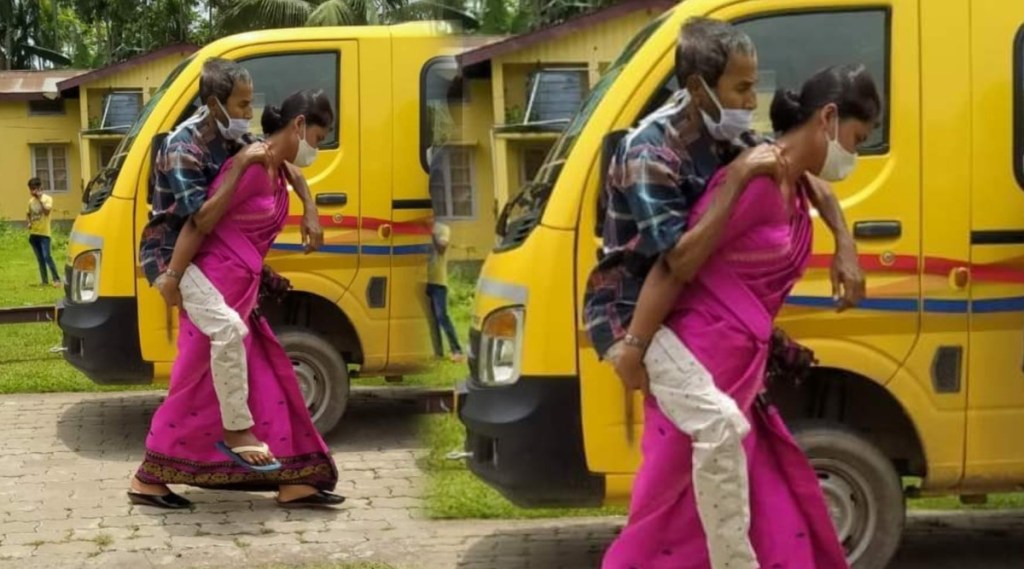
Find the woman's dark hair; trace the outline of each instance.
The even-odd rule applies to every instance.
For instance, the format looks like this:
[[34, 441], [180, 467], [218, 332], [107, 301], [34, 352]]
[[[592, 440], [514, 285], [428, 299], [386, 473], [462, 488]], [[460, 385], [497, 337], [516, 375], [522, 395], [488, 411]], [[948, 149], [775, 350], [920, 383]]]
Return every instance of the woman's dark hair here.
[[777, 91], [770, 107], [770, 117], [774, 130], [778, 133], [784, 133], [805, 124], [814, 113], [830, 103], [837, 106], [840, 120], [851, 118], [871, 123], [876, 122], [881, 115], [882, 107], [881, 99], [874, 81], [864, 65], [839, 65], [826, 68], [816, 73], [804, 83], [799, 93], [789, 90], [781, 90]]
[[297, 117], [304, 116], [307, 123], [325, 128], [331, 128], [334, 124], [334, 112], [330, 101], [323, 90], [302, 90], [288, 96], [280, 106], [270, 105], [265, 108], [261, 118], [261, 125], [265, 135], [272, 135], [283, 128]]

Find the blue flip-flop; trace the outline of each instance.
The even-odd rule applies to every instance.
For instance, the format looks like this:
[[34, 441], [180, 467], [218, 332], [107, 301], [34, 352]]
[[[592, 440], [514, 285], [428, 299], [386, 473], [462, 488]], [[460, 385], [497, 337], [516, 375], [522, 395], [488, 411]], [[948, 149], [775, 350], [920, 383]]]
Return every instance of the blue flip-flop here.
[[281, 466], [280, 462], [276, 461], [268, 465], [257, 465], [250, 463], [243, 458], [240, 453], [246, 452], [268, 454], [269, 456], [269, 447], [264, 443], [258, 446], [242, 446], [230, 448], [222, 441], [218, 441], [215, 446], [224, 454], [231, 458], [235, 462], [241, 466], [251, 471], [264, 473], [279, 470]]

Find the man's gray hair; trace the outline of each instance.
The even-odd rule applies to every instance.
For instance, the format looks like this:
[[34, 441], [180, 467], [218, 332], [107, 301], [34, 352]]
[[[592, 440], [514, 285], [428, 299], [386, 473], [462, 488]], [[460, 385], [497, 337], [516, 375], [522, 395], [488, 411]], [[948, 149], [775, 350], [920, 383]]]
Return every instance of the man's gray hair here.
[[200, 82], [200, 96], [202, 104], [206, 103], [212, 95], [222, 103], [226, 103], [237, 84], [252, 84], [252, 79], [249, 71], [237, 63], [223, 58], [210, 58], [203, 63]]
[[698, 75], [704, 79], [710, 88], [714, 88], [725, 71], [730, 56], [734, 54], [751, 55], [756, 53], [754, 44], [748, 35], [729, 23], [708, 18], [695, 17], [686, 21], [681, 29], [676, 50], [676, 73], [680, 88], [685, 88], [687, 82], [691, 76]]

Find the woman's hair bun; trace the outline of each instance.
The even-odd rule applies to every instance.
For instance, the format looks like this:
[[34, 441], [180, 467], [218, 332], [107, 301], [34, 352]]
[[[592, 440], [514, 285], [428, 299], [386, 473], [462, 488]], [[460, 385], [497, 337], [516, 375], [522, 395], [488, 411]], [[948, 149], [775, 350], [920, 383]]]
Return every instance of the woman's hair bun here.
[[776, 92], [770, 107], [770, 119], [772, 123], [773, 130], [778, 133], [785, 132], [801, 124], [804, 119], [800, 98], [800, 94], [792, 90], [779, 89]]
[[280, 106], [274, 105], [268, 105], [264, 110], [261, 119], [261, 126], [264, 133], [273, 133], [283, 128], [285, 122], [282, 116], [282, 111]]

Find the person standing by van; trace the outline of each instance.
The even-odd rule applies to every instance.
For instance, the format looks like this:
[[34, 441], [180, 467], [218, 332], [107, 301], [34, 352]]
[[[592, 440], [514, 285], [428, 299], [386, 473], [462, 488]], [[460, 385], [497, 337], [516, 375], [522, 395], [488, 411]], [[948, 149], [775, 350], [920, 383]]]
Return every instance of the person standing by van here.
[[450, 229], [447, 225], [440, 222], [435, 222], [432, 231], [432, 248], [428, 262], [428, 278], [426, 291], [430, 305], [433, 323], [432, 330], [432, 339], [436, 357], [444, 358], [442, 331], [448, 339], [452, 361], [460, 363], [463, 359], [462, 351], [455, 328], [448, 311], [448, 265], [447, 255], [450, 242]]
[[[151, 218], [141, 235], [140, 260], [147, 280], [158, 289], [168, 306], [179, 306], [192, 316], [197, 328], [210, 339], [211, 370], [221, 413], [223, 444], [252, 469], [260, 473], [281, 468], [267, 447], [252, 434], [253, 420], [248, 404], [248, 371], [244, 341], [248, 328], [236, 311], [229, 306], [221, 295], [208, 293], [213, 287], [198, 268], [188, 262], [184, 268], [171, 266], [178, 237], [188, 228], [208, 235], [227, 212], [243, 172], [252, 164], [273, 162], [274, 158], [265, 143], [253, 141], [247, 132], [252, 112], [253, 85], [249, 72], [236, 63], [225, 59], [212, 58], [204, 63], [200, 80], [200, 96], [203, 106], [166, 138], [153, 163], [156, 179]], [[301, 230], [308, 250], [318, 248], [322, 241], [315, 205], [300, 173], [286, 165], [291, 183], [306, 207]], [[136, 476], [131, 483], [134, 496], [148, 496], [156, 500], [173, 495], [165, 486], [144, 484]], [[222, 166], [233, 156], [232, 166], [224, 175], [218, 192], [207, 199], [209, 186], [221, 171]]]
[[[651, 397], [681, 433], [696, 437], [693, 478], [712, 568], [754, 568], [759, 566], [749, 539], [748, 483], [741, 441], [749, 427], [733, 400], [712, 385], [674, 397], [692, 367], [692, 359], [680, 359], [674, 351], [672, 365], [659, 365], [649, 379], [644, 359], [656, 329], [671, 311], [683, 282], [692, 278], [718, 246], [736, 202], [750, 179], [766, 174], [779, 180], [786, 175], [786, 162], [774, 146], [764, 144], [749, 130], [756, 103], [757, 62], [755, 48], [749, 37], [727, 23], [697, 17], [683, 25], [676, 51], [676, 74], [681, 89], [664, 106], [642, 120], [621, 142], [611, 163], [601, 203], [604, 245], [601, 258], [590, 276], [585, 296], [584, 321], [599, 357], [612, 363], [628, 390], [639, 389]], [[835, 295], [842, 306], [856, 304], [863, 295], [863, 277], [857, 262], [856, 249], [837, 200], [826, 184], [809, 177], [810, 198], [834, 234], [837, 246], [832, 271]], [[690, 211], [705, 193], [706, 182], [725, 164], [723, 179], [706, 212], [691, 226]], [[646, 299], [648, 321], [639, 323], [633, 318], [637, 305], [653, 294], [657, 299]], [[643, 286], [652, 277], [665, 284], [659, 288]], [[627, 426], [631, 428], [631, 398], [627, 397]], [[728, 501], [718, 491], [728, 487]], [[633, 510], [630, 518], [644, 513]]]
[[28, 187], [30, 194], [26, 220], [29, 233], [29, 241], [37, 260], [41, 281], [41, 286], [48, 286], [47, 268], [52, 276], [52, 285], [59, 288], [62, 284], [59, 273], [51, 254], [51, 214], [53, 206], [53, 201], [51, 197], [42, 191], [42, 181], [37, 177], [33, 177], [28, 182]]

